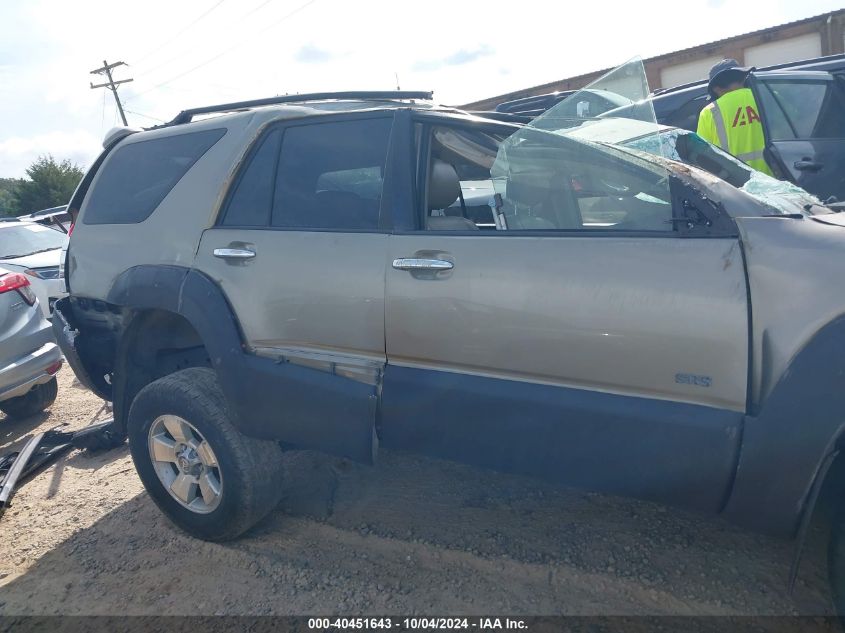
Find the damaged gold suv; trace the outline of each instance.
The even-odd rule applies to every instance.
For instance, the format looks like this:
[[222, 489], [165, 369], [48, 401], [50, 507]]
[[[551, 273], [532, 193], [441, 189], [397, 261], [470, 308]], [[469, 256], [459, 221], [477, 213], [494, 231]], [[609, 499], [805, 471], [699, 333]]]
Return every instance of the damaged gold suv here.
[[[55, 306], [54, 328], [66, 356], [82, 383], [114, 404], [115, 422], [127, 435], [138, 472], [153, 501], [179, 526], [201, 539], [232, 539], [251, 527], [277, 504], [284, 447], [305, 447], [371, 463], [381, 446], [556, 479], [563, 483], [716, 513], [750, 528], [794, 538], [806, 523], [843, 439], [845, 391], [845, 218], [798, 191], [785, 196], [771, 180], [746, 189], [675, 155], [655, 133], [656, 148], [593, 138], [550, 116], [526, 127], [433, 105], [424, 93], [337, 93], [283, 97], [187, 110], [165, 125], [143, 131], [115, 131], [70, 202], [75, 219], [65, 270], [70, 295]], [[842, 607], [843, 526], [835, 524], [831, 562], [838, 604]]]

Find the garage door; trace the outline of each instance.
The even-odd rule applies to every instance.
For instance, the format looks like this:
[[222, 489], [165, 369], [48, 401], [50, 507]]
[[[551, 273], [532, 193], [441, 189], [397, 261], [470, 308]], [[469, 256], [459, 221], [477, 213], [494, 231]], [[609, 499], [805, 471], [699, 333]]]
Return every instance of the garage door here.
[[670, 66], [661, 70], [661, 88], [668, 88], [708, 78], [707, 77], [710, 69], [715, 63], [721, 61], [721, 57], [712, 57], [687, 63]]
[[744, 53], [744, 63], [748, 66], [762, 67], [794, 61], [808, 59], [821, 56], [821, 39], [819, 33], [811, 33], [800, 36], [781, 40], [747, 48]]

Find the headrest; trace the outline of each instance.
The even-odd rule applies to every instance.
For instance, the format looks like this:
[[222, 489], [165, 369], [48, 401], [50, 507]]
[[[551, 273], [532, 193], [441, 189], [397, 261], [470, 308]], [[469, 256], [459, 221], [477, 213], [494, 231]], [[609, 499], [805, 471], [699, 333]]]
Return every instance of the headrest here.
[[440, 160], [433, 159], [429, 176], [428, 195], [428, 206], [429, 210], [440, 209], [444, 209], [452, 205], [458, 198], [460, 194], [460, 181], [454, 167], [450, 164]]

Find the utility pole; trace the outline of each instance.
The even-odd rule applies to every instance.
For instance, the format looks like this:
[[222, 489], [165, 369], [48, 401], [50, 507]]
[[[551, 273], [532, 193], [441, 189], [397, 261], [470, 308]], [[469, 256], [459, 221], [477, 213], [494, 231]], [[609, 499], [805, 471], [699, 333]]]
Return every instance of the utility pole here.
[[128, 126], [124, 111], [119, 97], [117, 91], [117, 85], [134, 81], [131, 78], [117, 81], [114, 81], [111, 70], [116, 67], [126, 65], [123, 61], [110, 64], [104, 60], [104, 66], [89, 73], [100, 75], [105, 74], [108, 78], [108, 82], [96, 85], [91, 82], [91, 89], [106, 87], [112, 91], [122, 120], [124, 126]]

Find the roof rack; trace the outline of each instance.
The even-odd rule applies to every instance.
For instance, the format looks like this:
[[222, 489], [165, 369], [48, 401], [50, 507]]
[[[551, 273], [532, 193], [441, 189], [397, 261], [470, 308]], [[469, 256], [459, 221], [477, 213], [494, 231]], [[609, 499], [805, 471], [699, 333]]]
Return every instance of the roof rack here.
[[433, 95], [433, 91], [348, 91], [346, 92], [329, 92], [288, 95], [201, 107], [182, 111], [172, 120], [165, 125], [178, 125], [191, 122], [194, 116], [204, 114], [226, 112], [269, 105], [333, 99], [388, 100], [416, 99], [431, 100]]

